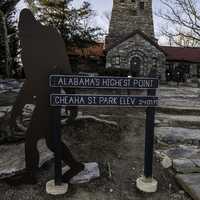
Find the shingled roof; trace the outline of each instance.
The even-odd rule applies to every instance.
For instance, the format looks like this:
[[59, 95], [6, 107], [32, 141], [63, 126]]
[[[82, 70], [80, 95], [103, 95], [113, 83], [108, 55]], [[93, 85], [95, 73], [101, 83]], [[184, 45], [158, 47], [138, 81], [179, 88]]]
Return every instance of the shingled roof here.
[[200, 63], [200, 48], [196, 48], [182, 47], [175, 47], [165, 46], [161, 46], [162, 49], [166, 52], [167, 58], [168, 61], [189, 62], [196, 63]]
[[[153, 40], [153, 44], [158, 48], [164, 52], [168, 61], [187, 62], [196, 63], [200, 63], [200, 48], [179, 47], [163, 46], [158, 46]], [[104, 44], [102, 43], [97, 43], [91, 47], [84, 49], [84, 53], [81, 49], [73, 48], [69, 53], [69, 55], [80, 56], [85, 56], [104, 57], [105, 55]], [[145, 38], [145, 34], [141, 34], [144, 36]]]
[[154, 39], [155, 38], [152, 38], [148, 36], [143, 32], [139, 30], [136, 30], [134, 31], [130, 34], [120, 40], [113, 45], [109, 46], [106, 50], [106, 52], [110, 51], [112, 49], [125, 41], [137, 34], [139, 34], [141, 36], [150, 43], [152, 43], [150, 44], [156, 47], [156, 48], [165, 54], [165, 52], [158, 44]]

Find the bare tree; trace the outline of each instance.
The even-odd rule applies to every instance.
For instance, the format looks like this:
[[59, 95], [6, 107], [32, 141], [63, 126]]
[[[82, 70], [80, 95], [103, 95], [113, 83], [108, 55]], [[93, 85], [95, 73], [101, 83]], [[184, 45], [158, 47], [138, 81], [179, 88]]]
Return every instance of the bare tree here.
[[13, 21], [13, 15], [15, 8], [16, 4], [20, 1], [18, 0], [0, 0], [0, 75], [4, 77], [11, 77], [11, 71], [12, 59], [11, 50], [13, 50], [14, 44], [11, 45], [12, 40], [13, 38], [9, 32], [13, 32], [13, 30], [11, 31], [11, 27], [12, 29], [14, 28]]
[[111, 18], [111, 11], [109, 10], [105, 10], [103, 13], [102, 18], [107, 25], [109, 25]]
[[166, 22], [164, 26], [161, 27], [161, 34], [167, 37], [169, 41], [170, 44], [175, 44], [181, 46], [190, 46], [195, 47], [200, 46], [200, 6], [198, 0], [159, 0], [162, 4], [162, 9], [158, 10], [156, 13], [156, 15]]
[[107, 35], [108, 33], [108, 31], [107, 26], [108, 28], [110, 23], [111, 17], [111, 11], [109, 10], [105, 10], [102, 15], [101, 17], [104, 23], [106, 28], [104, 28], [104, 34]]

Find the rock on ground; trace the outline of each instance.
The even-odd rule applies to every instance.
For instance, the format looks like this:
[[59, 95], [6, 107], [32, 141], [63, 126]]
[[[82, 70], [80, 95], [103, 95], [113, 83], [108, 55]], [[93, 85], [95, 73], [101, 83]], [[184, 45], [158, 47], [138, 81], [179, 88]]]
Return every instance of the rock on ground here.
[[182, 173], [189, 173], [200, 172], [200, 167], [197, 166], [192, 160], [184, 158], [180, 159], [174, 159], [173, 162], [173, 168], [177, 171], [175, 172]]
[[[24, 169], [25, 169], [25, 160], [24, 143], [20, 144], [4, 145], [2, 145], [0, 147], [0, 153], [1, 157], [0, 162], [0, 179], [3, 178], [8, 177]], [[40, 166], [41, 166], [47, 161], [52, 159], [53, 158], [53, 154], [49, 151], [43, 139], [38, 142], [38, 149], [40, 153]]]
[[172, 161], [169, 157], [165, 155], [162, 160], [161, 163], [162, 166], [166, 169], [171, 167], [172, 165]]
[[[93, 179], [95, 179], [100, 177], [100, 170], [98, 164], [99, 163], [92, 162], [90, 163], [84, 163], [85, 167], [85, 169], [71, 179], [70, 182], [72, 184], [78, 184], [90, 182]], [[67, 165], [66, 167], [62, 169], [63, 173], [64, 173], [69, 170], [69, 168]]]
[[200, 148], [199, 150], [197, 146], [195, 146], [179, 145], [178, 146], [169, 148], [166, 150], [156, 150], [155, 152], [158, 157], [164, 156], [162, 155], [167, 155], [168, 157], [172, 159], [176, 159], [187, 158], [196, 159], [200, 157]]
[[176, 178], [178, 182], [191, 197], [195, 200], [200, 200], [200, 173], [195, 173], [195, 174], [179, 175], [181, 174], [177, 175], [176, 174]]
[[156, 139], [163, 142], [170, 144], [176, 144], [180, 143], [183, 144], [187, 144], [200, 145], [200, 130], [198, 129], [194, 129], [175, 127], [157, 127], [155, 133]]

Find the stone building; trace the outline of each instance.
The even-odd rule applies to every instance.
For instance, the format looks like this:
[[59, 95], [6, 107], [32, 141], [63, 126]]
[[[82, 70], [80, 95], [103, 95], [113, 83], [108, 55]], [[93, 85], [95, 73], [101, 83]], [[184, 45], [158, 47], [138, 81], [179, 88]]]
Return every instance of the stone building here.
[[[154, 36], [154, 30], [152, 12], [152, 0], [113, 0], [113, 7], [111, 20], [109, 30], [109, 34], [106, 39], [105, 44], [105, 52], [104, 49], [104, 44], [97, 44], [92, 48], [86, 50], [86, 54], [89, 58], [90, 62], [86, 64], [84, 62], [82, 69], [86, 66], [90, 66], [88, 71], [98, 71], [95, 67], [99, 62], [99, 70], [104, 64], [105, 59], [106, 61], [106, 68], [115, 68], [126, 69], [125, 72], [129, 71], [129, 74], [133, 76], [149, 76], [152, 69], [156, 69], [157, 75], [162, 80], [176, 80], [176, 73], [178, 72], [182, 77], [182, 81], [188, 79], [195, 80], [200, 77], [200, 48], [191, 48], [159, 46]], [[75, 51], [72, 56], [77, 60], [77, 54], [82, 57], [82, 51]], [[170, 73], [170, 76], [165, 76]], [[92, 59], [94, 62], [90, 63]]]
[[161, 47], [164, 51], [166, 55], [166, 63], [163, 67], [168, 71], [173, 73], [174, 71], [178, 70], [182, 72], [183, 74], [183, 79], [188, 80], [192, 80], [196, 81], [197, 78], [200, 78], [200, 48], [179, 47], [162, 46]]
[[154, 32], [152, 12], [152, 0], [113, 0], [113, 6], [112, 15], [109, 30], [109, 34], [106, 40], [106, 50], [107, 54], [106, 59], [106, 68], [112, 67], [117, 68], [125, 69], [129, 69], [132, 76], [148, 76], [153, 66], [156, 70], [161, 79], [164, 79], [165, 69], [162, 67], [165, 63], [166, 57], [165, 53], [162, 48], [158, 45], [156, 40], [154, 37]]
[[123, 37], [124, 38], [131, 34], [136, 30], [139, 30], [146, 34], [149, 37], [154, 38], [154, 29], [153, 25], [152, 8], [152, 0], [113, 0], [113, 6], [112, 13], [109, 30], [109, 34], [107, 38], [106, 44], [106, 48], [108, 48], [111, 46], [115, 45], [115, 43], [121, 41]]
[[153, 67], [157, 69], [157, 74], [163, 81], [165, 78], [165, 69], [161, 66], [165, 65], [165, 62], [166, 58], [165, 53], [161, 47], [153, 40], [146, 36], [143, 32], [136, 30], [131, 34], [121, 41], [117, 43], [109, 49], [107, 49], [106, 64], [107, 68], [111, 67], [115, 68], [128, 69], [130, 70], [130, 75], [135, 76], [149, 76], [150, 73]]

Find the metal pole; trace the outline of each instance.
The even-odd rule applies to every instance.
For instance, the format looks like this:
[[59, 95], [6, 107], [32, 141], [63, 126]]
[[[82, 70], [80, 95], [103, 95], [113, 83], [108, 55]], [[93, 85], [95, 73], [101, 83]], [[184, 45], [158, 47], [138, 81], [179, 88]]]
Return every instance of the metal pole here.
[[[61, 107], [53, 107], [50, 105], [50, 119], [51, 133], [52, 135], [54, 152], [55, 166], [54, 171], [55, 169], [55, 185], [57, 185], [57, 186], [62, 184], [62, 159], [61, 155], [62, 151], [61, 146]], [[50, 88], [50, 94], [54, 93], [59, 94], [60, 94], [60, 88]]]
[[[154, 135], [155, 117], [155, 107], [148, 107], [146, 110], [146, 120], [145, 137], [145, 150], [144, 167], [144, 176], [147, 178], [152, 178], [152, 174], [153, 158], [153, 153], [154, 139]], [[155, 96], [156, 94], [156, 89], [149, 89], [147, 95], [150, 96]]]

